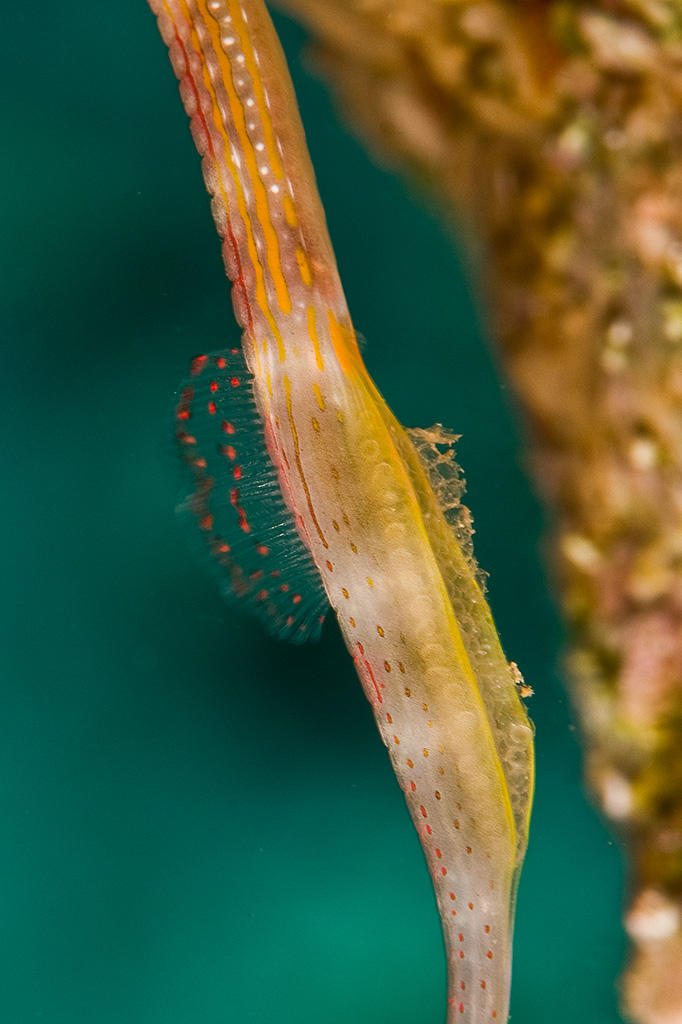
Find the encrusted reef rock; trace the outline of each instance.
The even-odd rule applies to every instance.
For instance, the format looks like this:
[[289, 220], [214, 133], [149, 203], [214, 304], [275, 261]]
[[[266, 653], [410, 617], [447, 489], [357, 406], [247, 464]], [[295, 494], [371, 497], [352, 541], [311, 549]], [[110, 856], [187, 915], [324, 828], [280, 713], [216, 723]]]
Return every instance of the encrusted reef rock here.
[[605, 813], [622, 828], [631, 853], [634, 896], [625, 922], [635, 948], [624, 986], [625, 1011], [640, 1024], [680, 1024], [682, 1013], [682, 2], [670, 0], [278, 0], [281, 6], [304, 22], [316, 40], [317, 54], [351, 118], [373, 144], [435, 191], [472, 240], [489, 294], [493, 330], [504, 368], [529, 419], [536, 479], [553, 512], [555, 568], [571, 634], [570, 679], [584, 731], [589, 779]]

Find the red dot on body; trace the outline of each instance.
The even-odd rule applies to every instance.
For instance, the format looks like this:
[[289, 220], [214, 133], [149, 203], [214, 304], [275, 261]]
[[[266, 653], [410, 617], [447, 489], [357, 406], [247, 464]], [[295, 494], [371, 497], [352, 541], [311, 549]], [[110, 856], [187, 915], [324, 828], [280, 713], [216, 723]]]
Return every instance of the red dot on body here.
[[214, 380], [212, 380], [209, 385], [209, 390], [213, 393], [217, 392], [218, 388], [218, 383]]

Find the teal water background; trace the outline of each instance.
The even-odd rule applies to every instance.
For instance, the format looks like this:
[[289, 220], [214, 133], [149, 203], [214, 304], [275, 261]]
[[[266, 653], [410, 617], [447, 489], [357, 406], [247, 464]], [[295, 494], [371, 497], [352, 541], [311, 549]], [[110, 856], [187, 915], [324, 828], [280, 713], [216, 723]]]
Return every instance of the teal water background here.
[[[200, 170], [165, 49], [143, 0], [97, 5], [66, 0], [46, 6], [5, 4], [3, 90], [1, 336], [4, 423], [2, 529], [3, 552], [0, 927], [0, 1018], [7, 1024], [435, 1024], [443, 1019], [445, 973], [439, 925], [421, 850], [335, 622], [327, 623], [321, 644], [298, 650], [277, 644], [223, 605], [174, 517], [178, 476], [169, 438], [173, 393], [192, 355], [238, 341]], [[488, 352], [461, 262], [437, 217], [400, 179], [376, 167], [341, 125], [323, 85], [304, 71], [301, 29], [279, 17], [350, 309], [367, 342], [366, 364], [402, 423], [419, 426], [441, 421], [464, 435], [458, 449], [475, 518], [477, 557], [490, 576], [490, 599], [506, 649], [536, 690], [529, 707], [537, 727], [537, 798], [518, 908], [511, 1019], [522, 1024], [617, 1024], [614, 978], [625, 955], [620, 916], [624, 879], [621, 853], [583, 795], [575, 721], [557, 673], [561, 629], [540, 564], [545, 525], [527, 479], [512, 403]]]

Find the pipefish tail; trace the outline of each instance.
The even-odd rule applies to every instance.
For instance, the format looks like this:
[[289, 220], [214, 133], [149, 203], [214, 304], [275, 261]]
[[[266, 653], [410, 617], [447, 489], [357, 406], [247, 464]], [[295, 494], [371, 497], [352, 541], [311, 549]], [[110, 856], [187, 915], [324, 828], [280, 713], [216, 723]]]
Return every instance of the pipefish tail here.
[[532, 729], [518, 694], [518, 674], [504, 656], [471, 553], [450, 435], [440, 428], [408, 432], [394, 418], [365, 369], [340, 282], [286, 64], [262, 0], [149, 0], [168, 48], [203, 168], [244, 347], [195, 357], [175, 410], [176, 437], [192, 483], [186, 504], [227, 597], [249, 608], [273, 634], [298, 642], [317, 635], [329, 603], [333, 608], [424, 848], [443, 925], [448, 967], [448, 1021], [469, 1024], [507, 1020], [515, 893], [527, 842], [533, 779]]

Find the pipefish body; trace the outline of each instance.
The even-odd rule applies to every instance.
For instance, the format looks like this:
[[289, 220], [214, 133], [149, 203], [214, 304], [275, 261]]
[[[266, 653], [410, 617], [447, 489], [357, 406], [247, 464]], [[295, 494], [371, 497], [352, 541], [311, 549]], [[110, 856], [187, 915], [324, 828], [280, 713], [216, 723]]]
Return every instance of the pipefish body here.
[[227, 594], [252, 610], [273, 633], [296, 642], [318, 635], [328, 604], [333, 607], [425, 851], [442, 921], [448, 964], [448, 1022], [507, 1021], [515, 893], [527, 842], [533, 779], [533, 732], [519, 697], [516, 671], [506, 660], [460, 523], [458, 473], [451, 459], [451, 436], [440, 430], [406, 432], [391, 413], [364, 367], [340, 282], [286, 64], [262, 0], [149, 0], [170, 54], [203, 168], [244, 346], [195, 358], [176, 407], [176, 436], [193, 480], [188, 505]]

